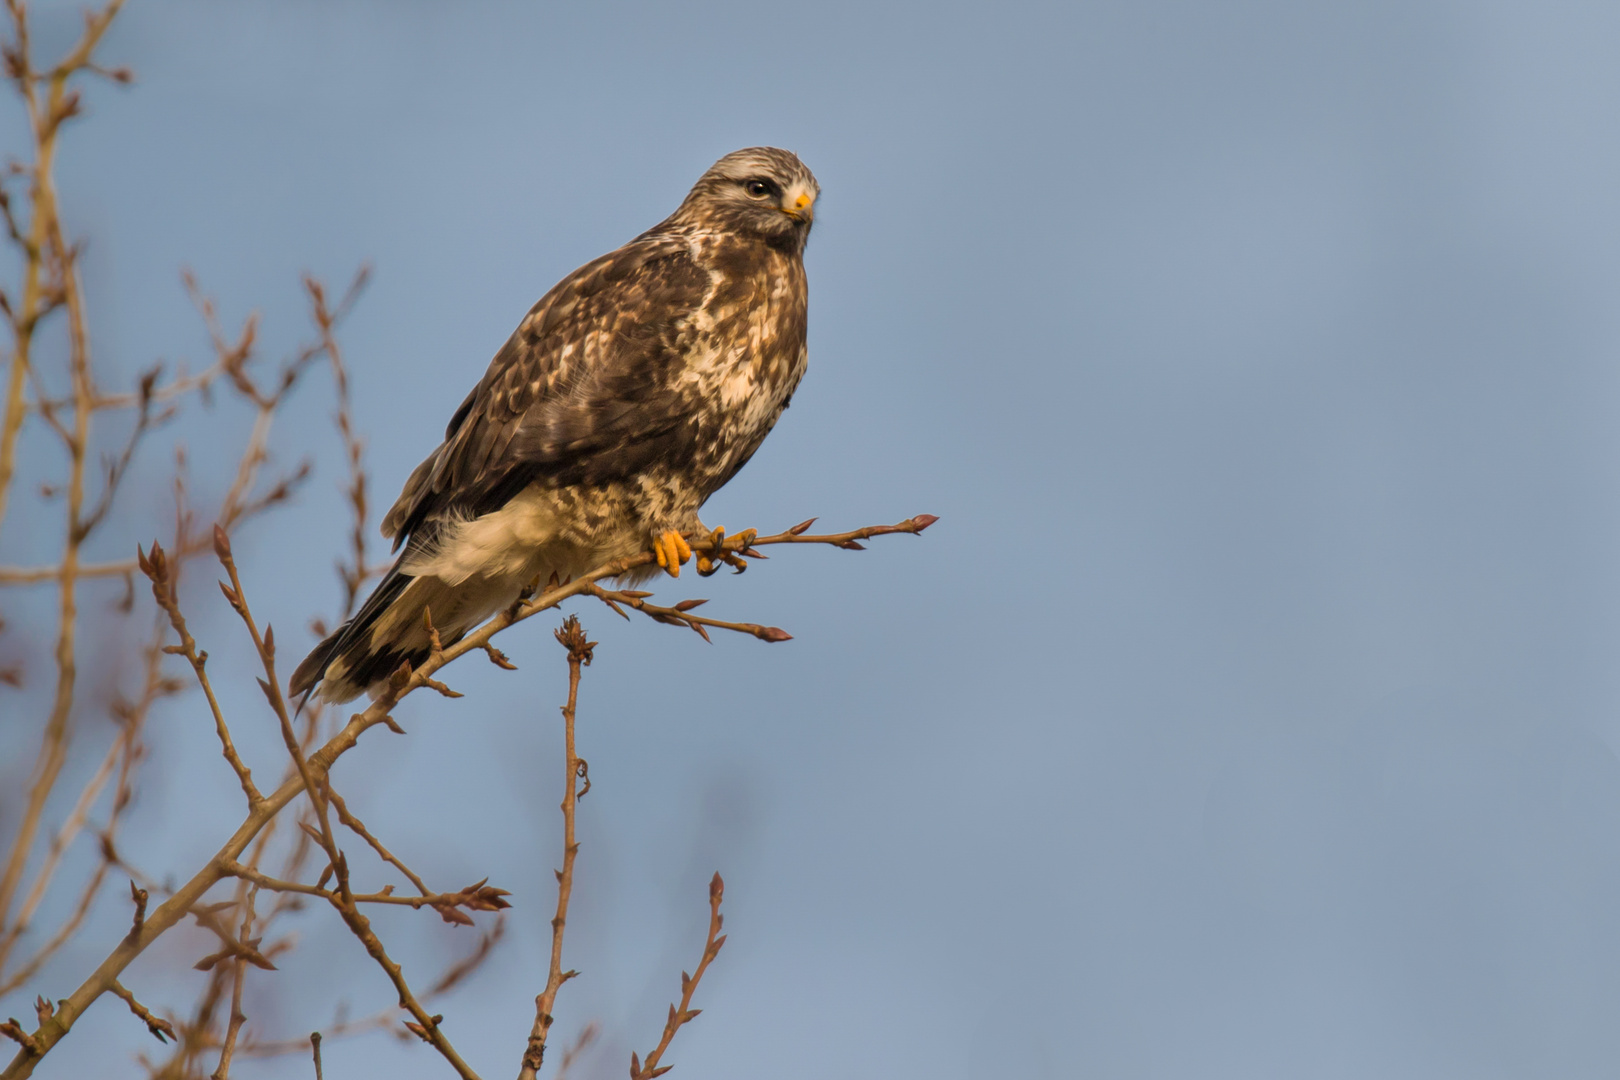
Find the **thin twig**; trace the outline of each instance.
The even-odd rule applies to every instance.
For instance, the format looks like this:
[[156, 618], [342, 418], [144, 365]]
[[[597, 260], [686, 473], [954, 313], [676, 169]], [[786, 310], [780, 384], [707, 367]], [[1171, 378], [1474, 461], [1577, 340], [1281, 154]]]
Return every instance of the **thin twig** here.
[[336, 325], [351, 308], [369, 280], [370, 266], [361, 266], [335, 310], [328, 307], [324, 286], [308, 274], [304, 279], [322, 349], [331, 366], [338, 404], [335, 419], [349, 469], [349, 483], [346, 492], [352, 511], [349, 541], [353, 560], [339, 563], [338, 569], [344, 588], [343, 616], [347, 617], [353, 611], [361, 589], [370, 575], [366, 558], [367, 478], [364, 467], [364, 441], [357, 433], [354, 425], [347, 370], [334, 331]]
[[[452, 964], [429, 988], [419, 995], [425, 1004], [449, 992], [484, 962], [504, 935], [506, 917], [502, 915], [491, 930], [481, 935], [478, 943], [468, 955]], [[397, 1021], [398, 1005], [393, 1005], [360, 1019], [335, 1019], [323, 1033], [323, 1039], [349, 1037], [374, 1031], [392, 1028]], [[238, 1056], [270, 1057], [299, 1052], [308, 1044], [302, 1039], [254, 1040], [239, 1044]]]
[[711, 911], [709, 930], [702, 958], [692, 974], [682, 973], [682, 992], [679, 1006], [672, 1004], [669, 1009], [668, 1018], [660, 1041], [642, 1063], [633, 1052], [630, 1070], [631, 1080], [651, 1080], [669, 1071], [672, 1066], [659, 1067], [659, 1062], [680, 1028], [698, 1016], [701, 1011], [689, 1008], [697, 987], [709, 965], [718, 954], [726, 939], [720, 932], [723, 925], [723, 917], [720, 912], [724, 886], [721, 876], [717, 871], [711, 880], [709, 887], [709, 900]]
[[[390, 891], [371, 893], [350, 893], [349, 899], [357, 904], [364, 903], [409, 907], [414, 909], [433, 908], [447, 914], [452, 909], [465, 907], [471, 910], [494, 911], [512, 906], [502, 898], [510, 894], [505, 890], [492, 887], [481, 881], [454, 893], [438, 893], [424, 892], [421, 896], [397, 895]], [[239, 863], [229, 862], [224, 867], [226, 874], [252, 882], [255, 886], [275, 892], [308, 895], [338, 904], [344, 901], [340, 891], [316, 885], [272, 877]], [[464, 918], [446, 918], [449, 922], [466, 925], [472, 921]]]
[[[248, 960], [245, 956], [237, 956], [233, 961], [234, 968], [231, 1007], [227, 1030], [218, 1065], [211, 1080], [228, 1080], [230, 1067], [238, 1035], [246, 1018], [242, 1011], [242, 997]], [[250, 949], [256, 948], [257, 941], [249, 936], [252, 932], [254, 919], [254, 907], [257, 891], [255, 887], [247, 892], [242, 921], [237, 937]]]
[[297, 769], [319, 822], [322, 845], [335, 866], [340, 859], [326, 811], [326, 804], [292, 724], [291, 715], [281, 689], [275, 666], [275, 646], [273, 628], [269, 627], [261, 634], [247, 601], [226, 530], [217, 524], [214, 528], [214, 544], [217, 557], [231, 579], [228, 587], [221, 583], [221, 589], [247, 629], [265, 673], [259, 684], [278, 720], [285, 745]]
[[[59, 581], [63, 573], [63, 565], [58, 564], [48, 566], [26, 567], [0, 567], [0, 585], [32, 584]], [[79, 579], [126, 576], [137, 568], [135, 559], [109, 562], [80, 564], [73, 571]]]
[[567, 702], [563, 707], [565, 741], [565, 787], [561, 807], [564, 823], [564, 843], [562, 867], [556, 874], [558, 885], [556, 913], [552, 921], [552, 943], [547, 983], [536, 999], [536, 1015], [522, 1060], [518, 1080], [535, 1080], [543, 1063], [556, 995], [563, 983], [578, 973], [572, 970], [564, 972], [561, 965], [563, 941], [573, 881], [573, 868], [578, 849], [575, 828], [579, 763], [575, 742], [576, 706], [582, 667], [591, 664], [595, 642], [590, 642], [576, 617], [569, 616], [554, 636], [568, 651], [569, 686]]
[[419, 876], [385, 847], [348, 808], [341, 796], [327, 784], [323, 792], [331, 799], [333, 808], [337, 810], [340, 823], [358, 835], [384, 860], [393, 865], [409, 878], [423, 898], [431, 896], [431, 892]]
[[571, 1045], [565, 1048], [554, 1080], [565, 1080], [573, 1066], [584, 1051], [594, 1043], [600, 1032], [598, 1023], [592, 1022], [585, 1025]]
[[[21, 0], [5, 0], [16, 39], [6, 49], [11, 76], [28, 110], [34, 142], [34, 161], [26, 170], [31, 186], [31, 213], [26, 236], [20, 232], [8, 204], [5, 212], [12, 236], [25, 255], [24, 280], [19, 309], [10, 313], [14, 339], [4, 415], [0, 420], [0, 524], [4, 521], [15, 468], [17, 441], [25, 415], [25, 387], [31, 364], [31, 343], [39, 321], [57, 306], [61, 283], [48, 280], [47, 245], [58, 232], [54, 168], [60, 125], [77, 112], [78, 94], [68, 92], [68, 80], [89, 66], [91, 56], [124, 1], [112, 0], [100, 11], [88, 17], [81, 39], [44, 77], [44, 99], [37, 93], [41, 75], [32, 68], [26, 9]], [[0, 916], [6, 905], [0, 902]]]
[[147, 1025], [149, 1031], [162, 1043], [167, 1039], [177, 1041], [178, 1037], [171, 1022], [156, 1016], [136, 999], [133, 994], [117, 980], [113, 980], [109, 988], [115, 995], [124, 1000], [133, 1014]]
[[[13, 943], [27, 930], [65, 852], [87, 820], [91, 809], [105, 784], [111, 776], [130, 733], [127, 729], [115, 738], [101, 764], [84, 787], [76, 804], [51, 841], [44, 864], [35, 876], [34, 883], [11, 925], [3, 937], [4, 946], [0, 948], [0, 958], [4, 957]], [[15, 979], [0, 980], [0, 993], [12, 989]]]
[[162, 547], [154, 542], [150, 553], [138, 550], [138, 568], [151, 580], [154, 600], [166, 614], [180, 641], [179, 645], [165, 647], [164, 652], [183, 656], [191, 666], [197, 681], [208, 702], [224, 757], [235, 773], [250, 807], [262, 803], [264, 797], [253, 782], [251, 771], [242, 759], [236, 749], [221, 707], [206, 670], [207, 652], [198, 650], [177, 600], [177, 562], [171, 561]]

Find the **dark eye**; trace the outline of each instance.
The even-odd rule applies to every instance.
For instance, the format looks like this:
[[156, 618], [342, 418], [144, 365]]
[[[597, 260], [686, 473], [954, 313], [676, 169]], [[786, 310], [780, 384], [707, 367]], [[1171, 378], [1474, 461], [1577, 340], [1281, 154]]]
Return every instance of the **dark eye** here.
[[753, 179], [745, 183], [745, 190], [753, 197], [765, 197], [772, 194], [774, 186], [768, 181], [760, 179]]

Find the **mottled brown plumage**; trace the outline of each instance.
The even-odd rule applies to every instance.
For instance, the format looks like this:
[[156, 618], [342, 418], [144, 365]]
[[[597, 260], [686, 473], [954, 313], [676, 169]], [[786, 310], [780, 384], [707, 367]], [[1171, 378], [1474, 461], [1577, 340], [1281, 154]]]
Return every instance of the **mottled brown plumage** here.
[[451, 419], [442, 444], [412, 473], [381, 527], [402, 555], [357, 614], [313, 650], [292, 676], [293, 693], [319, 689], [325, 699], [343, 702], [380, 683], [405, 660], [419, 662], [428, 651], [421, 613], [428, 608], [445, 642], [453, 641], [511, 600], [535, 576], [578, 574], [608, 561], [648, 550], [663, 533], [704, 531], [697, 510], [753, 455], [787, 404], [806, 367], [806, 286], [802, 257], [819, 188], [809, 170], [791, 152], [755, 147], [728, 155], [707, 171], [668, 220], [564, 278], [533, 307]]

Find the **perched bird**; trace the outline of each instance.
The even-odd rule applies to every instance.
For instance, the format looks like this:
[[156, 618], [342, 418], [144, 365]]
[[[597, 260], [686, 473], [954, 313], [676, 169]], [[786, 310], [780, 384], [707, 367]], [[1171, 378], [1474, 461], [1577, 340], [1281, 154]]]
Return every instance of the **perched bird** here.
[[710, 533], [697, 516], [701, 505], [748, 461], [781, 415], [806, 368], [807, 285], [802, 259], [820, 186], [796, 154], [764, 146], [728, 153], [703, 174], [672, 216], [624, 245], [569, 274], [533, 306], [449, 421], [443, 443], [414, 470], [381, 527], [402, 553], [356, 614], [318, 645], [298, 667], [289, 685], [295, 695], [313, 690], [334, 703], [377, 692], [403, 661], [419, 664], [430, 652], [425, 610], [446, 645], [513, 601], [528, 582], [580, 574], [610, 561], [652, 550], [657, 562], [625, 576], [640, 580], [662, 569], [675, 577], [692, 552], [683, 534]]

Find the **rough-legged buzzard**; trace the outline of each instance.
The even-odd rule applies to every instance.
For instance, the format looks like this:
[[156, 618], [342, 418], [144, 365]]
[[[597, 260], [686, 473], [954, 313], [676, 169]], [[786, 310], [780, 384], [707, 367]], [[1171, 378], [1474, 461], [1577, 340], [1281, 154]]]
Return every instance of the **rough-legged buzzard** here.
[[342, 702], [379, 687], [405, 660], [417, 664], [429, 653], [424, 608], [447, 644], [511, 602], [529, 580], [579, 574], [614, 559], [654, 550], [658, 565], [675, 576], [692, 552], [681, 534], [705, 531], [698, 509], [749, 460], [781, 414], [805, 370], [807, 294], [802, 258], [820, 187], [794, 153], [756, 147], [726, 155], [702, 176], [673, 215], [625, 245], [569, 274], [532, 308], [450, 420], [443, 443], [415, 469], [381, 527], [401, 556], [355, 615], [316, 647], [293, 674], [291, 689]]

